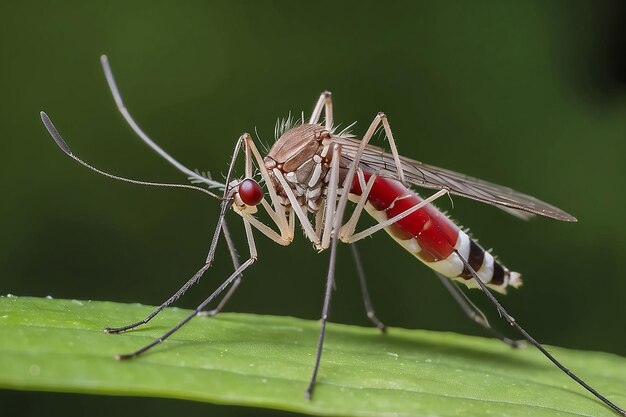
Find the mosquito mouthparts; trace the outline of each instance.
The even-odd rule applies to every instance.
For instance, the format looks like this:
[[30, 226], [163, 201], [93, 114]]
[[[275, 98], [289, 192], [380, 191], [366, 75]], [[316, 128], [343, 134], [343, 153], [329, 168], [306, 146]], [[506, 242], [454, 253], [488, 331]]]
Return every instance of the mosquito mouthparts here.
[[52, 137], [61, 150], [70, 156], [74, 156], [70, 148], [62, 138], [58, 132], [54, 125], [48, 116], [45, 112], [41, 111], [40, 114], [42, 121], [49, 133]]

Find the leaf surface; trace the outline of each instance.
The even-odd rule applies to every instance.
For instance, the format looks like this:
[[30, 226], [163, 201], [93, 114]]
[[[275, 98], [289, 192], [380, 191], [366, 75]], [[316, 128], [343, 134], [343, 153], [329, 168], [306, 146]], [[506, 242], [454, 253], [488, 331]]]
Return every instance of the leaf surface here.
[[[119, 335], [103, 334], [103, 327], [126, 324], [145, 317], [154, 307], [134, 304], [6, 296], [0, 298], [0, 388], [133, 396], [152, 396], [288, 410], [317, 415], [358, 416], [614, 416], [613, 412], [572, 381], [532, 348], [513, 350], [496, 340], [438, 332], [392, 328], [383, 336], [376, 329], [334, 324], [329, 325], [317, 386], [312, 401], [305, 400], [304, 391], [311, 373], [319, 327], [317, 322], [293, 318], [227, 313], [212, 318], [199, 316], [160, 346], [136, 359], [119, 362], [113, 359], [114, 354], [131, 352], [156, 338], [188, 314], [188, 310], [168, 309], [142, 328]], [[552, 353], [586, 381], [619, 405], [626, 405], [626, 359], [612, 354], [576, 351], [550, 347]]]

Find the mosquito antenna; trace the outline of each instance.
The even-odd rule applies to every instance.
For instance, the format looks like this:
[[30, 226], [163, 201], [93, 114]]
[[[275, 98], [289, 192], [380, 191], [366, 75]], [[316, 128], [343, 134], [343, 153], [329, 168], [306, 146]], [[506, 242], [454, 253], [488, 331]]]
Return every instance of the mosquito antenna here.
[[55, 142], [63, 152], [76, 161], [89, 169], [102, 175], [113, 179], [139, 185], [176, 188], [185, 188], [200, 191], [210, 196], [219, 199], [223, 198], [203, 188], [190, 185], [166, 183], [159, 183], [143, 181], [117, 176], [100, 170], [85, 162], [74, 154], [63, 139], [46, 113], [42, 111], [40, 115], [43, 123]]
[[223, 188], [223, 184], [201, 176], [180, 163], [166, 152], [158, 145], [145, 133], [142, 130], [134, 120], [128, 111], [125, 106], [118, 88], [115, 81], [108, 59], [106, 55], [101, 55], [101, 62], [106, 79], [115, 102], [118, 109], [126, 121], [132, 129], [140, 138], [144, 142], [171, 164], [190, 178], [208, 184], [209, 187], [216, 188]]

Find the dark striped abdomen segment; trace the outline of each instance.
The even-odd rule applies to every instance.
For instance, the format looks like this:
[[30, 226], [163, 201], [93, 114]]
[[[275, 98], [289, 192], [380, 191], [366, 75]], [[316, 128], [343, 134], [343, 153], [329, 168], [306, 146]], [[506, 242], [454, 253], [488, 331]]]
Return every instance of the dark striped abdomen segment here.
[[[483, 249], [445, 215], [430, 203], [384, 229], [401, 245], [428, 266], [447, 277], [462, 281], [469, 287], [478, 287], [469, 271], [459, 257], [458, 252], [476, 272], [483, 282], [498, 291], [505, 292], [507, 285], [517, 286], [521, 284], [520, 273], [510, 271], [493, 258], [491, 254]], [[396, 180], [378, 177], [374, 181], [366, 206], [367, 212], [380, 222], [387, 220], [415, 206], [423, 201], [419, 196]], [[360, 196], [361, 190], [357, 177], [355, 179], [351, 193]], [[370, 178], [370, 173], [364, 173], [366, 181]]]

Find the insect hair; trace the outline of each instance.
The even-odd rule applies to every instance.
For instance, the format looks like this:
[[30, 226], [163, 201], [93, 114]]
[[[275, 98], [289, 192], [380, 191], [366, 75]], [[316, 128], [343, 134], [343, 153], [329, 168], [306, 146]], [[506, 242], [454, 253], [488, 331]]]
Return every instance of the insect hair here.
[[[333, 126], [331, 133], [334, 135], [339, 137], [350, 138], [357, 137], [352, 133], [352, 129], [356, 124], [357, 122], [355, 121], [339, 131], [341, 125]], [[339, 132], [337, 133], [338, 130]]]
[[305, 120], [304, 112], [301, 112], [301, 116], [295, 119], [290, 111], [286, 117], [280, 118], [277, 119], [274, 132], [275, 140], [277, 140], [286, 132], [294, 127], [305, 124]]

